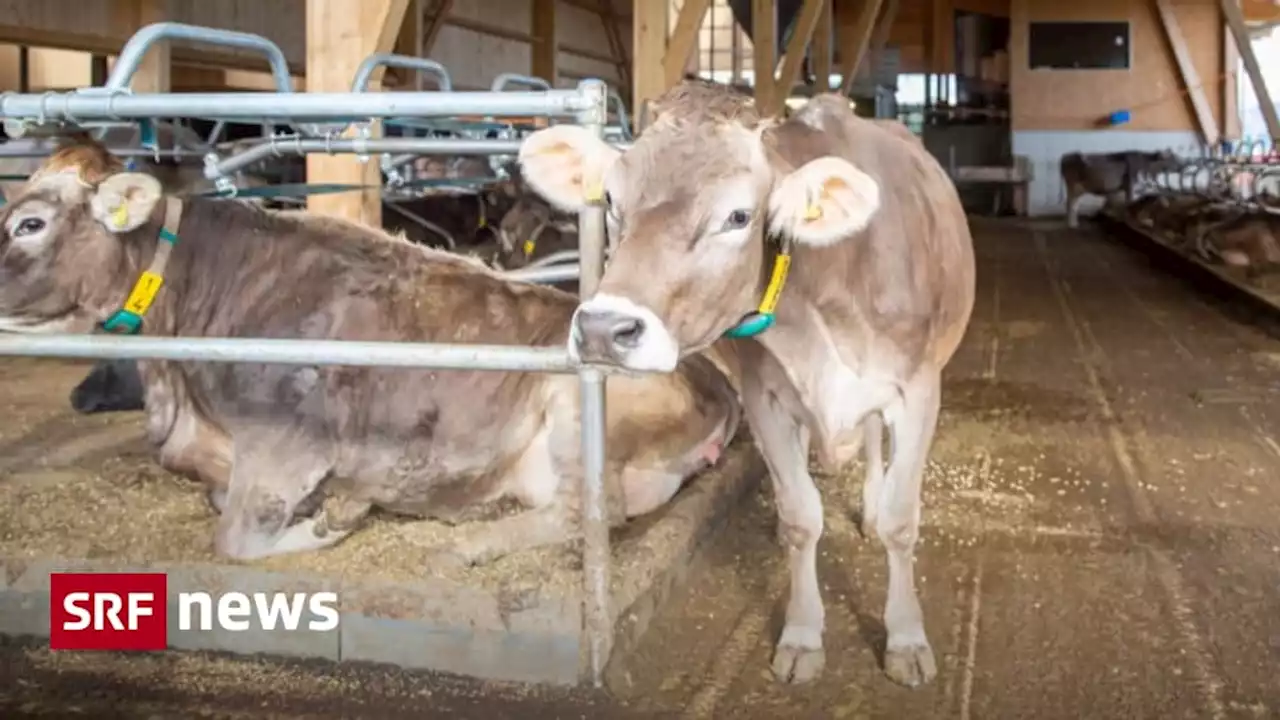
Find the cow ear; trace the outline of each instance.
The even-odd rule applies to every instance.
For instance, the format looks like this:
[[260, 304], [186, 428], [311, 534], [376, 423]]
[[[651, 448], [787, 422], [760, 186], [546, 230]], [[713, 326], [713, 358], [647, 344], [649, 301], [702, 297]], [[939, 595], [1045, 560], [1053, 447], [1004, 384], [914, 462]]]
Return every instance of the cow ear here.
[[148, 175], [140, 173], [122, 172], [110, 176], [100, 183], [91, 199], [91, 207], [94, 218], [113, 233], [127, 233], [146, 223], [163, 193], [159, 181]]
[[621, 153], [585, 128], [576, 125], [562, 124], [537, 131], [528, 136], [522, 144], [518, 155], [521, 175], [526, 183], [548, 202], [567, 212], [577, 213], [602, 199], [602, 182], [605, 174]]
[[880, 187], [874, 179], [842, 158], [828, 156], [813, 160], [788, 174], [774, 188], [769, 199], [771, 232], [790, 237], [803, 244], [814, 246], [830, 246], [848, 238], [865, 229], [880, 206]]

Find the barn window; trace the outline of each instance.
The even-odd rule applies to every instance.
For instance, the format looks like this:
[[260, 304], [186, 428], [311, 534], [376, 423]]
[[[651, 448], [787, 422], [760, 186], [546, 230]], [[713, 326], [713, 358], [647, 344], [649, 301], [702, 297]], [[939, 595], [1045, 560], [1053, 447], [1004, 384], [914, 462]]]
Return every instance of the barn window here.
[[1030, 69], [1129, 69], [1131, 62], [1130, 27], [1128, 22], [1031, 22], [1029, 26], [1029, 59]]

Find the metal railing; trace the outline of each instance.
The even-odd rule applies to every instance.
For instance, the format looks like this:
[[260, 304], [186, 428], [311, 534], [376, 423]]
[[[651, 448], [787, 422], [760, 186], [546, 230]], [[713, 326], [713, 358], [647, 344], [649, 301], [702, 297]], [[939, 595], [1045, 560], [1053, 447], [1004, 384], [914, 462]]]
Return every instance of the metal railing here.
[[[571, 90], [478, 92], [292, 93], [282, 51], [265, 37], [163, 22], [142, 29], [128, 41], [106, 86], [62, 93], [0, 95], [0, 117], [19, 121], [22, 126], [56, 133], [88, 128], [92, 122], [173, 118], [237, 119], [252, 118], [278, 122], [339, 121], [342, 127], [388, 117], [445, 117], [457, 115], [569, 117], [602, 138], [608, 115], [608, 89], [602, 81], [588, 78]], [[68, 358], [137, 358], [192, 361], [382, 366], [499, 371], [575, 372], [579, 375], [582, 435], [581, 518], [585, 649], [591, 681], [600, 685], [614, 635], [609, 606], [610, 551], [605, 505], [605, 378], [601, 370], [572, 363], [566, 349], [525, 346], [500, 347], [429, 343], [373, 343], [340, 341], [178, 337], [122, 337], [102, 335], [15, 335], [0, 338], [0, 354]], [[270, 93], [133, 94], [126, 86], [146, 50], [159, 39], [183, 39], [262, 50], [271, 63], [278, 90]], [[603, 208], [591, 207], [579, 215], [579, 287], [582, 298], [594, 295], [603, 271], [605, 238]], [[340, 140], [299, 140], [295, 148], [303, 152], [333, 149]], [[214, 165], [206, 172], [218, 178], [258, 148]], [[350, 140], [347, 150], [389, 148], [389, 139]], [[414, 151], [451, 144], [454, 152], [468, 144], [436, 139], [427, 145], [414, 144]], [[375, 56], [364, 63], [369, 67], [387, 63], [387, 57]], [[259, 157], [275, 152], [269, 144]]]

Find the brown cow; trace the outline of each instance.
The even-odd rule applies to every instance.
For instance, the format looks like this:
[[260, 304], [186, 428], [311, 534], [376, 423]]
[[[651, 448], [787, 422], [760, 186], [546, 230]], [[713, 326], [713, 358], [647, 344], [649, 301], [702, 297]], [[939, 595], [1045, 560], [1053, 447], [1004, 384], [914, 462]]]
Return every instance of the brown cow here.
[[1178, 171], [1181, 167], [1181, 160], [1171, 151], [1163, 150], [1155, 152], [1130, 151], [1111, 153], [1087, 153], [1073, 152], [1064, 154], [1060, 159], [1060, 173], [1066, 193], [1066, 211], [1067, 225], [1072, 228], [1078, 227], [1078, 206], [1083, 197], [1090, 194], [1104, 196], [1110, 203], [1118, 203], [1121, 195], [1125, 206], [1133, 202], [1135, 186], [1140, 180], [1154, 175]]
[[[561, 542], [577, 533], [580, 439], [576, 377], [545, 374], [266, 364], [140, 361], [148, 415], [147, 431], [165, 468], [203, 480], [221, 513], [214, 544], [222, 555], [243, 559], [327, 547], [348, 535], [372, 507], [454, 521], [502, 497], [514, 497], [531, 510], [459, 530], [447, 553], [466, 562], [482, 562], [518, 549]], [[290, 338], [550, 346], [564, 346], [577, 300], [551, 288], [511, 282], [476, 261], [418, 246], [369, 227], [306, 213], [270, 211], [238, 201], [166, 196], [151, 176], [121, 171], [92, 183], [75, 170], [106, 153], [99, 145], [65, 151], [90, 156], [38, 175], [0, 214], [0, 321], [9, 331], [84, 331], [115, 314], [145, 269], [165, 278], [143, 327], [147, 335]], [[615, 523], [654, 509], [672, 497], [686, 479], [715, 459], [737, 428], [735, 388], [707, 357], [693, 357], [668, 377], [615, 378], [608, 386], [609, 520]], [[298, 505], [321, 501], [323, 509], [290, 525]], [[181, 238], [170, 244], [162, 228]]]
[[[869, 459], [863, 498], [863, 526], [874, 529], [887, 548], [889, 587], [884, 617], [887, 628], [886, 673], [897, 682], [915, 686], [936, 676], [936, 662], [926, 635], [912, 571], [921, 509], [919, 484], [939, 413], [942, 371], [965, 332], [974, 302], [975, 262], [969, 228], [955, 188], [945, 172], [923, 147], [878, 123], [854, 116], [845, 99], [832, 93], [816, 96], [785, 121], [763, 119], [741, 97], [699, 82], [683, 82], [655, 102], [655, 120], [624, 154], [579, 127], [560, 125], [533, 133], [520, 152], [525, 179], [545, 197], [569, 213], [601, 201], [615, 249], [597, 293], [575, 312], [569, 348], [585, 362], [665, 373], [736, 326], [753, 307], [768, 318], [769, 279], [783, 251], [790, 248], [790, 280], [781, 293], [774, 324], [739, 345], [742, 401], [750, 427], [771, 471], [782, 534], [789, 546], [790, 592], [785, 623], [771, 663], [779, 680], [799, 682], [817, 677], [823, 665], [824, 611], [816, 568], [816, 547], [823, 528], [823, 502], [807, 467], [811, 436], [825, 465], [834, 466], [863, 433]], [[879, 461], [882, 422], [891, 429], [894, 450], [886, 472]]]

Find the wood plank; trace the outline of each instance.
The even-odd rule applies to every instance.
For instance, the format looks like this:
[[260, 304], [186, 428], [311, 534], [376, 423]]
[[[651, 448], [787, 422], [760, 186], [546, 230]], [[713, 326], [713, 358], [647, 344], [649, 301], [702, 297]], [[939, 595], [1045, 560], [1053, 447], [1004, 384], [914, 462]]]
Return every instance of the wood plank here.
[[777, 42], [778, 35], [776, 9], [776, 4], [770, 0], [752, 0], [754, 98], [758, 108], [765, 108], [769, 106], [775, 82], [775, 76], [777, 65]]
[[663, 60], [664, 81], [667, 88], [673, 87], [681, 80], [690, 55], [694, 47], [707, 10], [710, 6], [710, 0], [684, 0], [679, 12], [674, 29], [669, 37]]
[[780, 73], [766, 104], [758, 106], [764, 114], [777, 115], [781, 113], [789, 96], [794, 88], [802, 66], [806, 50], [817, 27], [825, 0], [804, 0], [792, 34], [788, 41], [785, 57]]
[[664, 1], [646, 0], [633, 0], [632, 14], [633, 18], [633, 73], [632, 112], [638, 120], [645, 117], [645, 106], [665, 92], [664, 58], [666, 51], [668, 19], [668, 3]]
[[422, 44], [422, 56], [429, 58], [440, 31], [449, 17], [453, 4], [453, 0], [438, 0], [435, 4], [432, 16], [425, 29]]
[[533, 0], [530, 30], [533, 37], [531, 45], [531, 75], [547, 80], [553, 88], [557, 86], [559, 73], [558, 68], [559, 47], [557, 33], [557, 0]]
[[[425, 18], [425, 0], [409, 0], [409, 5], [394, 44], [393, 52], [398, 55], [413, 57], [423, 57], [422, 47]], [[412, 89], [421, 91], [423, 87], [422, 74], [414, 70], [402, 68], [392, 68], [388, 70], [386, 82], [394, 81], [394, 85], [400, 89]]]
[[861, 62], [868, 48], [883, 0], [865, 0], [850, 33], [850, 44], [842, 46], [841, 51], [848, 54], [843, 58], [841, 70], [842, 81], [841, 92], [845, 97], [851, 93]]
[[928, 47], [930, 52], [929, 71], [933, 73], [947, 74], [954, 72], [954, 44], [955, 28], [954, 21], [955, 15], [953, 0], [931, 0], [928, 24], [929, 30]]
[[1219, 138], [1218, 126], [1185, 39], [1177, 19], [1176, 10], [1170, 5], [1169, 0], [1153, 0], [1157, 15], [1174, 56], [1181, 80], [1186, 91], [1196, 117], [1202, 141], [1211, 144], [1217, 143]]
[[1238, 71], [1240, 60], [1239, 51], [1230, 28], [1223, 17], [1221, 21], [1223, 37], [1222, 45], [1223, 49], [1222, 64], [1223, 73], [1221, 85], [1222, 99], [1222, 112], [1221, 135], [1226, 140], [1241, 140], [1242, 133], [1238, 86]]
[[[143, 57], [130, 82], [131, 89], [136, 93], [166, 93], [171, 91], [172, 45], [171, 41], [160, 41], [153, 44]], [[166, 20], [166, 4], [161, 0], [114, 0], [112, 11], [112, 24], [115, 31], [122, 36], [130, 36], [145, 25]]]
[[[608, 42], [615, 59], [615, 65], [618, 69], [621, 86], [626, 89], [618, 93], [629, 97], [633, 87], [632, 83], [631, 62], [619, 25], [619, 15], [615, 10], [612, 0], [597, 0], [598, 12], [604, 25]], [[634, 103], [628, 99], [628, 107], [634, 107]]]
[[[362, 60], [371, 53], [391, 51], [408, 7], [408, 0], [306, 0], [307, 92], [348, 92], [354, 74]], [[307, 156], [307, 178], [309, 183], [381, 185], [380, 169], [377, 162], [362, 163], [353, 155], [315, 155]], [[377, 227], [381, 226], [381, 192], [376, 188], [368, 191], [314, 195], [307, 197], [307, 210], [339, 217]], [[369, 90], [377, 92], [381, 87], [382, 69], [371, 76]]]
[[1260, 108], [1267, 126], [1269, 136], [1274, 139], [1280, 139], [1280, 118], [1267, 87], [1239, 7], [1236, 0], [1219, 0], [1220, 7], [1233, 36], [1242, 61], [1260, 104]]
[[812, 44], [813, 67], [816, 78], [815, 92], [823, 93], [830, 90], [830, 78], [832, 71], [833, 34], [834, 30], [833, 21], [833, 10], [834, 0], [824, 0]]
[[884, 50], [888, 44], [899, 13], [900, 5], [899, 0], [884, 0], [880, 14], [879, 20], [874, 31], [868, 51], [870, 59], [870, 73], [873, 78], [878, 77], [880, 73]]

